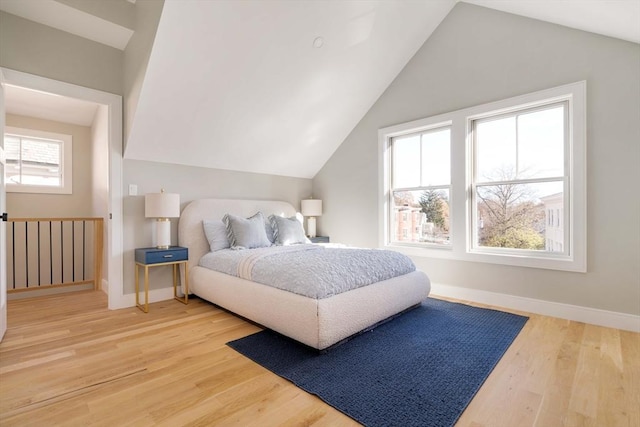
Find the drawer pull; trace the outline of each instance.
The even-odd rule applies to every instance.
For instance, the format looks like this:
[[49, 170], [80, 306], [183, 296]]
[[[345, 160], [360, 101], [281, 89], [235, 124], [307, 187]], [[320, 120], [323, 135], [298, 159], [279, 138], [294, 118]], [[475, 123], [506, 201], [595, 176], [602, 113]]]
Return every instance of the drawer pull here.
[[167, 254], [169, 255], [164, 255], [163, 258], [171, 258], [174, 256], [171, 254]]

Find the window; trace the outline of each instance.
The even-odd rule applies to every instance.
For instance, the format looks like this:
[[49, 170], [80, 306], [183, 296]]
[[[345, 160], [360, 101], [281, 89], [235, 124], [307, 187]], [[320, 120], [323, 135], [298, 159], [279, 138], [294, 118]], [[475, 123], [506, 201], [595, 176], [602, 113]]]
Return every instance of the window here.
[[[412, 255], [572, 271], [586, 271], [586, 82], [580, 82], [564, 86], [381, 129], [379, 133], [380, 151], [380, 243]], [[402, 231], [408, 221], [414, 221], [415, 232], [405, 235]], [[401, 219], [401, 213], [410, 215], [406, 222]]]
[[449, 198], [451, 177], [450, 176], [450, 128], [446, 126], [439, 126], [412, 133], [391, 138], [391, 144], [393, 168], [392, 179], [392, 229], [398, 229], [401, 222], [411, 221], [414, 225], [412, 234], [405, 233], [401, 234], [393, 233], [391, 239], [393, 243], [427, 245], [449, 245]]
[[8, 192], [45, 193], [72, 194], [72, 137], [68, 135], [58, 134], [27, 129], [6, 127], [4, 141], [6, 156], [6, 180]]
[[[563, 192], [569, 178], [565, 173], [565, 161], [567, 105], [565, 101], [515, 111], [471, 120], [472, 138], [473, 173], [471, 188], [474, 224], [472, 248], [477, 249], [488, 249], [497, 252], [504, 250], [547, 251], [545, 236], [558, 222], [556, 205], [565, 206], [568, 201]], [[545, 218], [545, 210], [550, 207], [550, 216], [547, 228]], [[481, 219], [483, 226], [478, 226]]]

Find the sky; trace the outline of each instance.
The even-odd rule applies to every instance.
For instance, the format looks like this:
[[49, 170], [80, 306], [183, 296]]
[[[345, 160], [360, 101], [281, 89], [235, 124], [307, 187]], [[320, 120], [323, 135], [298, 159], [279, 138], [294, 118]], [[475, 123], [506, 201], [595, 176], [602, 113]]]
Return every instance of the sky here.
[[[564, 135], [565, 103], [535, 109], [516, 115], [508, 115], [477, 120], [475, 128], [476, 160], [475, 170], [478, 183], [500, 180], [523, 179], [543, 179], [556, 178], [555, 182], [540, 182], [530, 184], [531, 189], [537, 198], [560, 192], [563, 188], [562, 178], [564, 174]], [[405, 188], [450, 185], [450, 127], [445, 127], [427, 131], [423, 133], [394, 138], [394, 164], [393, 188]]]

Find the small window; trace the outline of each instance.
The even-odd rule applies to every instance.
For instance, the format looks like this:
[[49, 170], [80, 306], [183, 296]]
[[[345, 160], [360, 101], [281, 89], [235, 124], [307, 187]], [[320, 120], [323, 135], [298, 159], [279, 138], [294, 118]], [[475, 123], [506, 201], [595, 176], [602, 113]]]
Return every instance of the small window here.
[[8, 192], [72, 194], [72, 136], [28, 129], [6, 127], [4, 141], [6, 156], [6, 183]]

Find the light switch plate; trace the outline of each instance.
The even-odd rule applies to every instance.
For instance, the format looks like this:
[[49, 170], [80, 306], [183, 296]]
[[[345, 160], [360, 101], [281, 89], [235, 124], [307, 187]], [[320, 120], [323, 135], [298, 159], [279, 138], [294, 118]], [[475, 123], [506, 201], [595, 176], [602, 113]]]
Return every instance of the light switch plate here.
[[133, 184], [129, 184], [129, 195], [131, 196], [135, 196], [138, 194], [138, 190], [137, 185]]

